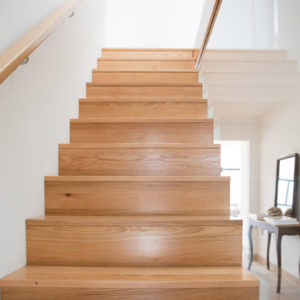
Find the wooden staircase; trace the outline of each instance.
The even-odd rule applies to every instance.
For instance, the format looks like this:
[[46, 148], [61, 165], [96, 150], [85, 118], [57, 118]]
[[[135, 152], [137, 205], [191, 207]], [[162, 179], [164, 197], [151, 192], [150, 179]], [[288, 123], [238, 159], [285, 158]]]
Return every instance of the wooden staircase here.
[[45, 217], [27, 220], [27, 266], [0, 280], [3, 300], [117, 299], [212, 300], [255, 300], [259, 298], [259, 281], [242, 268], [242, 221], [229, 218], [229, 178], [220, 177], [220, 145], [213, 145], [213, 120], [207, 118], [207, 101], [202, 98], [202, 86], [198, 82], [198, 74], [194, 70], [196, 58], [193, 50], [151, 49], [104, 49], [102, 58], [98, 60], [98, 69], [93, 71], [93, 82], [87, 85], [87, 99], [79, 100], [79, 119], [71, 120], [70, 144], [59, 146], [59, 176], [45, 177]]

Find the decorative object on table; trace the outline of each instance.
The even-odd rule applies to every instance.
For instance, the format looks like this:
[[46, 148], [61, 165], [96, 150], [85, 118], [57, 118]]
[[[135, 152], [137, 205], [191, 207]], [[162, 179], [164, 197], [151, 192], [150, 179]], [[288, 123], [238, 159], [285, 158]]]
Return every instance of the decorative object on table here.
[[276, 207], [272, 206], [274, 207], [271, 207], [271, 208], [267, 210], [267, 215], [271, 217], [276, 217], [284, 215], [282, 214], [282, 210], [280, 208]]
[[292, 217], [292, 209], [290, 208], [286, 210], [284, 214], [284, 216], [288, 217]]

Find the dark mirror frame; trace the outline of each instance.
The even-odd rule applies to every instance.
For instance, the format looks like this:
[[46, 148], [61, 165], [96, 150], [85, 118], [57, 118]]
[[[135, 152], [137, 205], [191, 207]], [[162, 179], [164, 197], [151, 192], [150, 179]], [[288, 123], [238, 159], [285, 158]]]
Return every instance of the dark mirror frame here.
[[296, 218], [298, 219], [300, 215], [300, 208], [299, 197], [300, 193], [299, 188], [300, 187], [299, 182], [299, 156], [296, 152], [295, 154], [290, 154], [286, 156], [280, 157], [277, 161], [276, 172], [276, 176], [275, 197], [275, 202], [274, 206], [277, 207], [278, 188], [279, 172], [280, 161], [286, 159], [290, 158], [295, 157], [294, 181], [294, 191], [293, 196], [292, 213], [292, 217]]

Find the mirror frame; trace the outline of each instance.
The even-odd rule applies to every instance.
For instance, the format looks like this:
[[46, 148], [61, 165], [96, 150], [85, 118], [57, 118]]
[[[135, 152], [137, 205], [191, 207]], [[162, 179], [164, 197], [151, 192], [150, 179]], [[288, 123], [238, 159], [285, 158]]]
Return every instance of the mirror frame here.
[[292, 217], [297, 218], [297, 220], [300, 214], [299, 208], [300, 210], [299, 200], [299, 196], [298, 198], [299, 192], [299, 183], [298, 185], [299, 179], [299, 155], [296, 153], [292, 154], [290, 154], [279, 158], [278, 160], [277, 158], [276, 173], [276, 177], [275, 196], [275, 202], [274, 206], [277, 207], [278, 187], [279, 175], [279, 171], [280, 161], [290, 158], [294, 157], [295, 159], [294, 179], [294, 192], [293, 196], [292, 213]]

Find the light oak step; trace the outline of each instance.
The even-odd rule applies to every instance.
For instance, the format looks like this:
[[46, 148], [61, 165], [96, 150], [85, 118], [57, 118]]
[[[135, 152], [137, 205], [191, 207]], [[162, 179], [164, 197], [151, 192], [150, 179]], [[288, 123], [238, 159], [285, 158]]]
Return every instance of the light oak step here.
[[41, 266], [27, 266], [9, 275], [0, 281], [3, 300], [64, 300], [68, 299], [77, 300], [97, 300], [101, 299], [110, 300], [144, 300], [148, 299], [155, 300], [225, 300], [259, 300], [259, 281], [250, 273], [240, 267], [212, 268], [120, 268]]
[[138, 119], [149, 118], [161, 118], [176, 119], [185, 117], [186, 118], [207, 118], [207, 100], [169, 100], [151, 99], [147, 100], [143, 99], [134, 100], [122, 99], [80, 99], [79, 106], [79, 118], [134, 118]]
[[59, 176], [57, 177], [45, 177], [45, 204], [46, 214], [57, 215], [170, 215], [229, 216], [229, 203], [230, 197], [229, 193], [230, 185], [230, 177], [184, 176], [71, 176]]
[[32, 265], [56, 265], [122, 267], [122, 266], [143, 267], [148, 266], [157, 267], [161, 266], [168, 267], [180, 266], [185, 267], [191, 266], [195, 267], [206, 266], [241, 266], [242, 239], [242, 220], [232, 220], [227, 217], [165, 216], [61, 216], [47, 216], [39, 218], [27, 220], [27, 264]]
[[213, 119], [181, 119], [177, 120], [159, 119], [145, 119], [141, 120], [133, 119], [72, 119], [70, 127], [71, 132], [70, 137], [71, 143], [190, 143], [213, 144]]
[[198, 72], [194, 71], [184, 71], [186, 72], [178, 71], [123, 71], [113, 71], [93, 70], [92, 77], [93, 83], [103, 83], [101, 84], [110, 83], [116, 83], [120, 84], [125, 83], [125, 84], [130, 83], [146, 84], [148, 83], [167, 84], [169, 83], [174, 84], [178, 83], [179, 84], [194, 84], [199, 82], [198, 77]]
[[190, 70], [195, 70], [196, 61], [193, 59], [181, 60], [183, 59], [171, 60], [149, 60], [129, 59], [125, 60], [119, 59], [106, 59], [102, 58], [98, 60], [98, 68], [102, 70], [114, 71], [123, 70], [134, 71], [147, 69], [148, 70], [160, 71], [167, 70], [165, 71], [174, 70], [183, 70], [181, 71]]
[[102, 51], [102, 57], [112, 59], [121, 59], [119, 58], [128, 59], [163, 59], [167, 60], [178, 59], [194, 59], [194, 49], [141, 49], [127, 48], [119, 49], [103, 48]]
[[108, 99], [175, 99], [202, 99], [202, 84], [139, 84], [135, 83], [129, 84], [98, 84], [88, 83], [86, 89], [87, 98]]
[[70, 175], [81, 176], [89, 175], [93, 176], [97, 175], [130, 176], [199, 176], [220, 176], [220, 145], [181, 144], [121, 144], [117, 143], [111, 144], [94, 144], [72, 144], [60, 145], [59, 150], [59, 175], [65, 176]]

